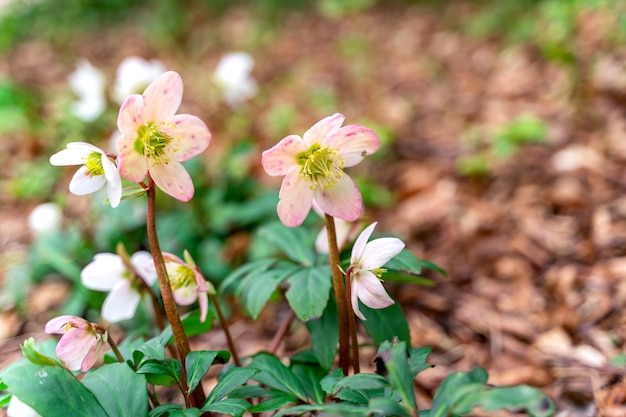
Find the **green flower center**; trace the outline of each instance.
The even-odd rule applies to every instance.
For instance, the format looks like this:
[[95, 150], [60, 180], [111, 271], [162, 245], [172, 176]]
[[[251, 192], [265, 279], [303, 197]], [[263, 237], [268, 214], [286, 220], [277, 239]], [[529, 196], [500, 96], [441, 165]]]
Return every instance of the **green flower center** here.
[[172, 290], [175, 290], [192, 286], [195, 282], [195, 275], [192, 269], [184, 265], [175, 264], [169, 263], [167, 266], [167, 270]]
[[134, 148], [136, 152], [148, 158], [153, 159], [155, 164], [169, 162], [169, 157], [166, 155], [165, 148], [172, 142], [173, 138], [167, 134], [159, 130], [156, 122], [150, 122], [146, 125], [139, 126], [138, 135], [134, 143]]
[[90, 176], [95, 177], [104, 175], [104, 170], [102, 164], [102, 159], [103, 155], [97, 152], [92, 152], [86, 156], [84, 165], [89, 173]]
[[307, 151], [300, 152], [296, 157], [297, 163], [301, 166], [300, 173], [300, 178], [305, 179], [312, 190], [320, 189], [324, 190], [336, 184], [343, 174], [344, 159], [338, 153], [336, 149], [331, 148], [327, 146], [321, 147], [318, 143], [314, 143]]

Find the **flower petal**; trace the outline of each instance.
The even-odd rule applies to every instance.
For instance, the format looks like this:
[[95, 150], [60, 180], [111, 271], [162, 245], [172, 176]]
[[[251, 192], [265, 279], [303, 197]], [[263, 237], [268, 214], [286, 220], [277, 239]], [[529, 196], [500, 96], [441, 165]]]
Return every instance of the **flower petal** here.
[[110, 205], [114, 208], [118, 206], [121, 200], [122, 192], [122, 181], [116, 166], [108, 157], [103, 155], [102, 158], [102, 164], [107, 184], [107, 194], [109, 198]]
[[85, 163], [87, 155], [93, 152], [103, 153], [101, 149], [88, 143], [82, 142], [71, 142], [66, 145], [66, 149], [60, 151], [54, 154], [50, 158], [50, 164], [57, 166], [82, 165]]
[[104, 301], [101, 314], [102, 318], [113, 323], [132, 318], [134, 316], [140, 300], [140, 294], [130, 286], [130, 281], [125, 279], [118, 282], [113, 288]]
[[293, 169], [284, 177], [279, 194], [279, 200], [277, 210], [279, 218], [284, 225], [288, 227], [295, 227], [300, 225], [307, 216], [311, 208], [313, 197], [313, 192], [309, 187], [307, 183], [299, 178], [299, 170]]
[[131, 256], [130, 260], [136, 271], [140, 276], [148, 285], [148, 286], [152, 285], [157, 279], [156, 269], [154, 263], [152, 255], [146, 251], [138, 251]]
[[136, 137], [136, 132], [134, 136], [123, 136], [119, 138], [116, 145], [118, 152], [118, 169], [121, 176], [133, 182], [138, 183], [144, 180], [148, 172], [148, 160], [144, 155], [137, 152], [134, 147], [134, 141]]
[[208, 312], [208, 296], [206, 292], [202, 292], [198, 293], [198, 299], [200, 311], [200, 318], [201, 322], [205, 322]]
[[184, 202], [190, 201], [194, 194], [194, 187], [191, 178], [182, 164], [175, 161], [171, 161], [167, 164], [163, 163], [154, 165], [148, 170], [157, 186], [163, 191], [174, 198]]
[[358, 318], [362, 320], [366, 320], [366, 319], [360, 310], [358, 300], [358, 282], [356, 279], [352, 279], [351, 286], [351, 300], [352, 308], [354, 313]]
[[380, 145], [380, 139], [372, 130], [364, 126], [358, 125], [349, 125], [343, 127], [334, 133], [325, 140], [326, 144], [333, 148], [336, 148], [344, 160], [344, 167], [349, 167], [357, 164], [362, 161], [365, 156], [376, 152]]
[[93, 261], [83, 268], [81, 272], [81, 280], [83, 285], [90, 289], [98, 291], [109, 291], [121, 280], [125, 280], [122, 275], [125, 269], [120, 257], [118, 255], [110, 253], [101, 253], [95, 255]]
[[319, 189], [315, 191], [315, 200], [324, 212], [334, 217], [348, 221], [356, 221], [361, 215], [363, 210], [362, 199], [361, 195], [356, 185], [350, 177], [345, 172], [335, 185], [327, 188], [324, 190]]
[[367, 306], [374, 309], [379, 309], [387, 307], [394, 304], [394, 300], [388, 295], [381, 282], [374, 274], [368, 271], [360, 270], [355, 278], [357, 282], [357, 288], [358, 298]]
[[263, 152], [262, 157], [262, 166], [269, 176], [277, 176], [286, 175], [289, 170], [298, 166], [296, 156], [298, 153], [306, 151], [306, 148], [303, 139], [297, 135], [291, 135], [284, 138], [277, 144], [273, 147]]
[[85, 195], [93, 193], [103, 187], [107, 183], [104, 175], [92, 176], [86, 167], [82, 166], [77, 171], [72, 178], [69, 187], [70, 192], [76, 195]]
[[306, 131], [303, 136], [304, 143], [307, 149], [315, 143], [324, 144], [328, 136], [339, 130], [345, 119], [344, 114], [336, 113], [333, 115], [325, 118], [319, 121]]
[[367, 243], [373, 231], [377, 224], [377, 222], [374, 222], [361, 232], [354, 243], [351, 255], [351, 264], [356, 265], [360, 265]]
[[174, 299], [177, 305], [185, 306], [189, 305], [196, 301], [197, 297], [197, 290], [195, 285], [184, 286], [173, 291]]
[[66, 330], [66, 325], [69, 323], [74, 327], [82, 329], [86, 329], [91, 326], [89, 322], [82, 318], [74, 316], [68, 315], [64, 315], [52, 319], [47, 322], [45, 326], [45, 333], [50, 334], [65, 334], [67, 329]]
[[145, 118], [144, 105], [144, 98], [138, 94], [134, 94], [127, 97], [122, 104], [118, 115], [117, 124], [118, 128], [125, 136], [129, 136], [131, 139], [131, 143], [137, 137], [138, 131], [138, 127], [144, 125], [150, 120]]
[[85, 357], [94, 344], [98, 341], [97, 337], [94, 331], [89, 329], [80, 329], [72, 327], [62, 336], [57, 345], [56, 349], [56, 353], [59, 358], [62, 359], [65, 365], [68, 369], [73, 371], [81, 369], [81, 365]]
[[144, 101], [144, 120], [157, 122], [164, 121], [168, 121], [176, 112], [180, 106], [182, 100], [183, 90], [183, 81], [179, 74], [173, 71], [168, 71], [161, 75], [147, 87], [143, 95]]
[[361, 258], [361, 268], [367, 270], [371, 270], [382, 267], [386, 263], [392, 258], [402, 251], [405, 245], [400, 239], [387, 237], [389, 238], [381, 238], [371, 241], [366, 245]]
[[92, 368], [95, 364], [103, 355], [104, 347], [104, 343], [101, 338], [102, 337], [97, 337], [95, 342], [93, 343], [91, 347], [87, 352], [81, 364], [80, 371], [85, 372]]
[[212, 135], [205, 123], [199, 118], [195, 116], [184, 114], [173, 116], [168, 123], [161, 124], [159, 129], [173, 138], [172, 142], [167, 146], [166, 151], [169, 156], [180, 162], [185, 161], [199, 154], [205, 150], [210, 143]]

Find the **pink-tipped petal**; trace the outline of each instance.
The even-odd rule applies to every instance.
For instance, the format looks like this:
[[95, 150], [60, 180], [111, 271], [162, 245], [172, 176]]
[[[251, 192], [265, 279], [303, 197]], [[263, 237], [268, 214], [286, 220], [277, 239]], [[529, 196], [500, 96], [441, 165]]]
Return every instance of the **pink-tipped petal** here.
[[378, 149], [380, 145], [380, 139], [372, 130], [364, 126], [358, 125], [349, 125], [341, 128], [326, 139], [326, 144], [338, 150], [344, 161], [344, 167], [351, 167], [361, 162], [365, 156], [375, 153]]
[[355, 265], [360, 263], [363, 258], [363, 254], [365, 250], [367, 243], [377, 224], [377, 222], [374, 222], [361, 232], [354, 243], [351, 255], [351, 264]]
[[400, 239], [387, 237], [389, 238], [381, 238], [373, 240], [367, 244], [363, 253], [362, 256], [361, 268], [367, 270], [373, 270], [381, 267], [401, 252], [405, 245]]
[[353, 277], [351, 284], [351, 300], [352, 308], [354, 313], [358, 318], [362, 320], [366, 320], [366, 319], [360, 310], [358, 300], [358, 282]]
[[104, 350], [105, 346], [100, 337], [98, 337], [92, 345], [88, 351], [81, 364], [80, 371], [85, 372], [92, 368], [96, 363], [103, 355]]
[[360, 270], [356, 278], [358, 285], [358, 298], [367, 306], [374, 309], [379, 309], [387, 307], [393, 304], [394, 300], [388, 295], [381, 282], [374, 274], [368, 271]]
[[201, 322], [205, 322], [208, 312], [208, 296], [206, 292], [202, 292], [198, 293], [198, 299], [200, 311], [200, 318]]
[[191, 178], [182, 164], [175, 161], [171, 161], [165, 165], [165, 163], [154, 165], [149, 169], [151, 176], [158, 187], [163, 191], [174, 198], [184, 202], [190, 201], [194, 194], [194, 187]]
[[315, 143], [325, 144], [326, 138], [338, 130], [339, 130], [345, 119], [345, 116], [339, 113], [334, 114], [319, 121], [306, 131], [303, 136], [304, 143], [307, 149]]
[[205, 150], [210, 143], [212, 135], [205, 123], [197, 117], [191, 115], [183, 114], [174, 116], [166, 123], [159, 125], [159, 129], [171, 137], [172, 141], [166, 148], [168, 155], [179, 162], [185, 161], [199, 154]]
[[86, 166], [81, 166], [74, 175], [69, 185], [69, 189], [72, 194], [79, 195], [85, 195], [93, 193], [103, 187], [106, 183], [106, 178], [103, 176], [91, 176]]
[[96, 335], [93, 331], [75, 328], [71, 328], [62, 336], [57, 345], [56, 350], [57, 355], [64, 363], [67, 368], [73, 371], [81, 369], [82, 362], [92, 347], [98, 340]]
[[107, 296], [103, 304], [101, 314], [102, 318], [112, 323], [132, 318], [134, 316], [140, 300], [140, 294], [132, 288], [129, 280], [124, 279], [118, 282]]
[[135, 150], [134, 141], [136, 137], [136, 132], [134, 136], [124, 136], [117, 140], [118, 158], [118, 169], [121, 176], [133, 182], [138, 183], [142, 182], [145, 178], [148, 172], [148, 161], [146, 157]]
[[297, 166], [296, 156], [298, 153], [307, 151], [302, 138], [297, 135], [290, 135], [281, 140], [278, 144], [262, 153], [262, 166], [269, 176], [279, 176], [286, 175], [289, 170]]
[[90, 327], [90, 323], [83, 319], [79, 317], [67, 315], [63, 315], [52, 319], [47, 322], [45, 326], [45, 333], [50, 334], [65, 334], [67, 329], [66, 330], [66, 326], [69, 322], [74, 327], [82, 329], [86, 329]]
[[173, 71], [168, 71], [161, 75], [147, 87], [143, 95], [144, 101], [144, 119], [147, 121], [160, 121], [169, 120], [176, 112], [180, 106], [182, 100], [183, 90], [183, 81], [179, 74]]
[[314, 197], [316, 201], [324, 212], [334, 217], [348, 221], [356, 221], [361, 215], [363, 210], [362, 199], [361, 195], [355, 183], [348, 175], [344, 173], [334, 186], [329, 187], [324, 190], [316, 190]]
[[279, 202], [277, 207], [277, 211], [279, 218], [284, 225], [288, 227], [295, 227], [300, 225], [306, 218], [311, 208], [313, 196], [313, 192], [305, 181], [300, 180], [298, 169], [293, 169], [284, 177], [279, 194]]
[[84, 286], [90, 289], [98, 291], [109, 291], [121, 280], [125, 280], [122, 275], [125, 270], [121, 259], [118, 255], [109, 253], [103, 253], [94, 255], [94, 260], [83, 268], [81, 272], [81, 281]]
[[142, 96], [137, 94], [134, 94], [127, 97], [122, 104], [118, 115], [117, 124], [118, 128], [125, 136], [129, 136], [132, 142], [137, 136], [137, 131], [139, 126], [146, 124], [150, 120], [146, 120], [144, 116], [144, 100]]

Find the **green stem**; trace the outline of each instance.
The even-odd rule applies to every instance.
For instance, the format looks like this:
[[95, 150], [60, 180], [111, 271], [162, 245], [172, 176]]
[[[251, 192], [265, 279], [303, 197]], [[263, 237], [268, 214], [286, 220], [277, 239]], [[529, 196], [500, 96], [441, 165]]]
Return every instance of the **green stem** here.
[[329, 261], [332, 277], [333, 287], [337, 305], [339, 328], [339, 365], [344, 375], [348, 375], [350, 363], [349, 315], [343, 275], [340, 267], [339, 252], [337, 243], [334, 219], [331, 215], [325, 214], [325, 218], [327, 231], [329, 254]]
[[214, 305], [223, 330], [226, 336], [229, 347], [234, 363], [237, 367], [241, 367], [241, 363], [239, 358], [237, 352], [235, 345], [230, 332], [228, 324], [223, 315], [216, 296], [213, 294], [209, 294], [209, 296]]
[[355, 374], [360, 373], [360, 365], [359, 356], [358, 341], [356, 327], [356, 322], [354, 313], [351, 302], [351, 267], [346, 272], [346, 297], [348, 308], [349, 320], [349, 324], [351, 340], [352, 360], [353, 369]]
[[181, 364], [181, 378], [183, 394], [190, 406], [201, 408], [206, 398], [201, 383], [190, 396], [186, 380], [185, 360], [190, 351], [189, 342], [180, 319], [173, 295], [163, 256], [158, 239], [156, 227], [156, 188], [151, 177], [148, 175], [149, 185], [147, 192], [147, 204], [146, 219], [147, 237], [154, 262], [157, 275], [166, 316], [171, 326], [179, 357]]

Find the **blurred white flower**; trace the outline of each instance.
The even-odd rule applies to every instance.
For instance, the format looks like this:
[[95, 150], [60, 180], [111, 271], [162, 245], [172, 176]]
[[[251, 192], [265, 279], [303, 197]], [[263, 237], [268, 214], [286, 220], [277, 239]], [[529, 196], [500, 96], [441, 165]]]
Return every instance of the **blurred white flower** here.
[[70, 75], [68, 80], [71, 88], [80, 99], [72, 105], [72, 113], [77, 117], [86, 122], [93, 121], [103, 113], [106, 107], [105, 92], [105, 79], [103, 73], [92, 65], [85, 59], [81, 59], [77, 64], [77, 70]]
[[61, 225], [62, 215], [60, 207], [57, 204], [50, 202], [38, 205], [34, 208], [29, 215], [27, 220], [29, 228], [34, 234], [36, 236], [44, 235], [51, 232], [55, 232], [59, 230]]
[[217, 65], [213, 78], [216, 83], [222, 91], [225, 101], [231, 108], [236, 109], [249, 99], [255, 96], [258, 90], [258, 86], [255, 79], [250, 76], [251, 71], [254, 66], [254, 60], [250, 54], [243, 52], [233, 52], [225, 55]]
[[137, 56], [132, 56], [124, 59], [118, 67], [115, 84], [113, 85], [112, 97], [115, 101], [121, 104], [127, 97], [133, 94], [140, 94], [156, 79], [165, 72], [165, 66], [160, 60], [146, 60]]
[[7, 415], [10, 417], [42, 417], [36, 411], [13, 395], [11, 398], [7, 411]]

